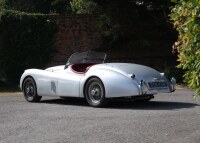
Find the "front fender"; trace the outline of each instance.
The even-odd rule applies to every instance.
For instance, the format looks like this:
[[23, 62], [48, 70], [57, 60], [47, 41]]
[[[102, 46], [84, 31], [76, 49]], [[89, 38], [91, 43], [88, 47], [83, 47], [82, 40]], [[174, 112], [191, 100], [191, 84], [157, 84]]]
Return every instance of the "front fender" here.
[[25, 70], [20, 79], [20, 87], [21, 91], [23, 87], [23, 82], [25, 78], [29, 76], [33, 78], [35, 81], [37, 77], [37, 73], [39, 73], [43, 71], [44, 70], [34, 69], [27, 69], [29, 70]]

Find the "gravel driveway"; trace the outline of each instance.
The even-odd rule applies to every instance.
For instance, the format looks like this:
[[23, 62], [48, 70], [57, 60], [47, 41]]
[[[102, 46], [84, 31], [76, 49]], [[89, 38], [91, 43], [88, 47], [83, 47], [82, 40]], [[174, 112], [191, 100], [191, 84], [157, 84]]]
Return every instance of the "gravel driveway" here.
[[70, 98], [66, 100], [55, 97], [44, 97], [40, 103], [30, 103], [26, 102], [21, 93], [13, 94], [10, 93], [5, 95], [3, 94], [0, 95], [0, 143], [79, 143], [190, 143], [200, 143], [200, 101], [194, 100], [192, 96], [195, 92], [183, 89], [170, 94], [157, 94], [153, 100], [148, 103], [135, 103], [132, 101], [126, 101], [114, 100], [105, 108], [93, 108], [88, 106], [85, 100], [81, 99], [72, 99]]

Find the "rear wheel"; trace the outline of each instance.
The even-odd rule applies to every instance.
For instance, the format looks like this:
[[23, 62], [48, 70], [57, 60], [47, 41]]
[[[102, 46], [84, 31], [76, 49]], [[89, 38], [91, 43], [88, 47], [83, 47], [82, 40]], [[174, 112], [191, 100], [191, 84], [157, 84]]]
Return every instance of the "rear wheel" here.
[[100, 79], [95, 77], [93, 78], [92, 78], [86, 83], [85, 92], [84, 90], [85, 96], [85, 97], [89, 105], [95, 107], [101, 107], [107, 103], [107, 99], [105, 97], [105, 91], [104, 86]]
[[41, 101], [39, 100], [43, 97], [42, 96], [38, 96], [37, 94], [37, 90], [35, 82], [33, 78], [29, 77], [25, 79], [23, 86], [23, 91], [25, 99], [29, 102], [36, 102]]

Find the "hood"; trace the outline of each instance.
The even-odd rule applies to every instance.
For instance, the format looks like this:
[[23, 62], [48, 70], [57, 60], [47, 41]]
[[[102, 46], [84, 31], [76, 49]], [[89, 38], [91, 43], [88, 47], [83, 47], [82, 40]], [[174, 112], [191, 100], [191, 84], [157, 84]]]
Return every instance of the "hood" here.
[[129, 76], [133, 74], [134, 74], [137, 79], [141, 79], [156, 78], [161, 78], [161, 76], [160, 72], [156, 71], [156, 70], [146, 66], [137, 64], [125, 63], [104, 63], [106, 64], [101, 64], [97, 66], [103, 67], [118, 72], [119, 72], [127, 76]]

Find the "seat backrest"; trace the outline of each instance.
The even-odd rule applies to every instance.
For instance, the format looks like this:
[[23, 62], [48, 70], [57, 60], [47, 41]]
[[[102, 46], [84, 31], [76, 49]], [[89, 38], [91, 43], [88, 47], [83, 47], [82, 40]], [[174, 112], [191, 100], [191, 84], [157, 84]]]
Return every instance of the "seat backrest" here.
[[88, 71], [91, 66], [97, 64], [95, 63], [77, 63], [79, 64], [75, 64], [71, 66], [71, 70], [76, 73], [81, 74], [82, 74]]

